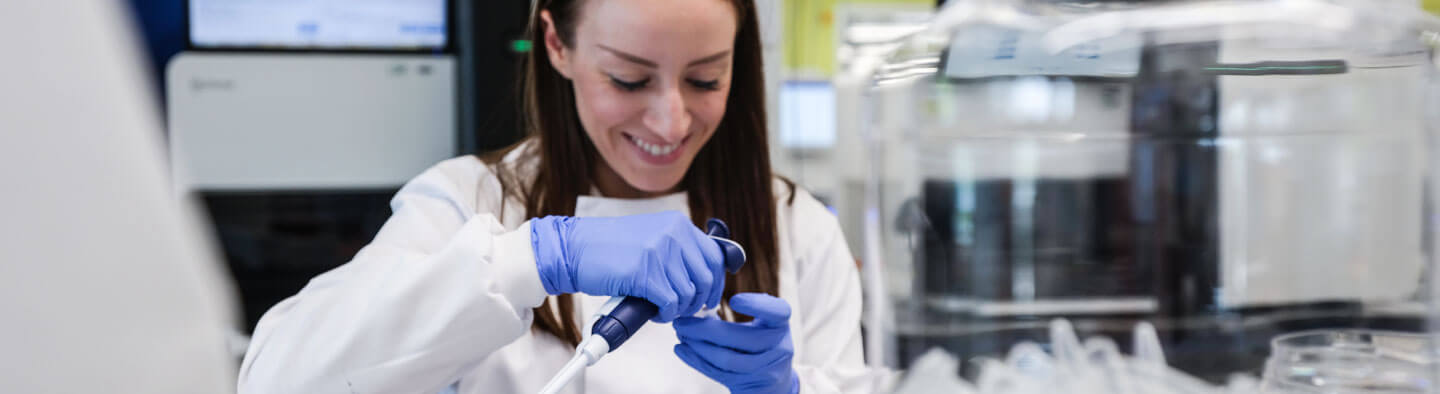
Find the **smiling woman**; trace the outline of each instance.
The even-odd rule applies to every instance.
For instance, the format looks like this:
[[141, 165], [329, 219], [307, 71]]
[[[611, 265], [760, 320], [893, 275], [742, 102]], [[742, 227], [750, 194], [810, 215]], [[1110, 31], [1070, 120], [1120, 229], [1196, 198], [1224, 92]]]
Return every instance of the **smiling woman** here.
[[[665, 2], [616, 0], [572, 1], [540, 1], [530, 38], [544, 44], [545, 51], [533, 51], [525, 68], [526, 113], [538, 154], [538, 173], [530, 185], [510, 185], [516, 177], [499, 170], [508, 191], [530, 190], [518, 198], [526, 203], [527, 216], [571, 215], [575, 199], [593, 187], [606, 196], [633, 198], [661, 195], [680, 189], [687, 189], [692, 216], [698, 222], [711, 216], [728, 220], [737, 238], [754, 255], [742, 271], [728, 282], [727, 295], [739, 292], [777, 293], [774, 194], [768, 154], [758, 25], [752, 4], [745, 1], [702, 0]], [[569, 296], [563, 296], [537, 309], [536, 327], [571, 343], [579, 342], [579, 330], [573, 319], [551, 318], [550, 303], [558, 303], [560, 317], [570, 314]]]
[[[535, 42], [542, 42], [545, 50], [533, 53], [528, 66], [527, 111], [543, 145], [547, 131], [567, 132], [579, 128], [589, 137], [587, 141], [601, 157], [593, 175], [601, 192], [612, 196], [644, 197], [675, 191], [701, 149], [722, 126], [750, 136], [764, 136], [763, 79], [754, 6], [740, 1], [681, 1], [658, 8], [654, 2], [608, 0], [604, 1], [542, 1], [532, 33]], [[769, 172], [766, 140], [740, 137], [740, 145], [762, 160], [763, 172]], [[548, 121], [534, 117], [567, 112], [577, 113], [580, 124]], [[733, 101], [736, 107], [726, 123], [727, 105]]]
[[[812, 393], [873, 391], [859, 345], [860, 293], [858, 273], [835, 218], [811, 195], [770, 172], [758, 20], [752, 0], [539, 0], [533, 13], [528, 39], [544, 49], [528, 52], [522, 85], [526, 140], [483, 158], [463, 157], [445, 161], [408, 183], [392, 201], [393, 214], [374, 241], [351, 262], [312, 281], [300, 294], [276, 306], [261, 320], [241, 372], [241, 392], [435, 392], [450, 385], [460, 393], [535, 392], [564, 364], [579, 339], [579, 327], [611, 296], [639, 297], [657, 306], [657, 316], [575, 382], [587, 393]], [[726, 276], [719, 247], [696, 227], [710, 217], [726, 221], [748, 258], [740, 272]], [[718, 307], [723, 317], [689, 317]]]

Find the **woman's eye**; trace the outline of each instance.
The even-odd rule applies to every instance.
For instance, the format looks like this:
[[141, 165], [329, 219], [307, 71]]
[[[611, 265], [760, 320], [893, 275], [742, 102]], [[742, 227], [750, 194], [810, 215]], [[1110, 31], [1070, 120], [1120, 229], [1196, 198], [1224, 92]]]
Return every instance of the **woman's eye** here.
[[713, 80], [705, 81], [701, 80], [689, 79], [688, 82], [697, 88], [704, 90], [718, 90], [719, 86], [719, 80]]
[[650, 79], [648, 78], [637, 81], [626, 81], [612, 76], [610, 78], [613, 84], [614, 84], [619, 88], [626, 91], [631, 92], [637, 91], [645, 87], [649, 83]]

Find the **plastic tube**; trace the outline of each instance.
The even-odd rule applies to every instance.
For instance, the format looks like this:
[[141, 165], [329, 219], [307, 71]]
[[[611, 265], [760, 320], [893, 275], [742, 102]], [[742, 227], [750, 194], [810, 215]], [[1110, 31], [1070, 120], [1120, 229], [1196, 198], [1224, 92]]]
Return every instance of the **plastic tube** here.
[[608, 343], [603, 337], [596, 335], [591, 335], [581, 342], [577, 347], [574, 355], [562, 368], [541, 390], [540, 394], [556, 394], [568, 384], [582, 370], [586, 367], [593, 364], [610, 351]]

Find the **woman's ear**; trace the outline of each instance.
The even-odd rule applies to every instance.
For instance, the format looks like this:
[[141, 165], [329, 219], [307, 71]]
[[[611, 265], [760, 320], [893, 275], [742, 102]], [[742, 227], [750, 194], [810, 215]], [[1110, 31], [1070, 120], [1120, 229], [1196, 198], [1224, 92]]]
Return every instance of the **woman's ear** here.
[[542, 10], [540, 16], [543, 26], [543, 35], [544, 47], [550, 62], [558, 73], [568, 79], [572, 78], [570, 61], [571, 55], [561, 39], [557, 30], [551, 14], [548, 10]]

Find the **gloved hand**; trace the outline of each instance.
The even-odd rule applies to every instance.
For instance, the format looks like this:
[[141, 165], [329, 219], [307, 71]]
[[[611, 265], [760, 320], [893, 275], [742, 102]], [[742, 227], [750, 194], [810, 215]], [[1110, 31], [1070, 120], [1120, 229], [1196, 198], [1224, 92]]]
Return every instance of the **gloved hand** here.
[[734, 312], [754, 317], [753, 321], [742, 323], [728, 322], [715, 317], [700, 318], [684, 317], [675, 320], [673, 325], [681, 343], [674, 348], [675, 353], [687, 364], [730, 389], [732, 394], [798, 394], [799, 386], [798, 377], [792, 368], [793, 348], [789, 327], [790, 307], [784, 300], [762, 293], [740, 293], [731, 297], [729, 305]]
[[531, 220], [531, 237], [537, 268], [546, 291], [553, 295], [580, 292], [593, 295], [641, 297], [656, 305], [659, 312], [653, 321], [666, 322], [681, 316], [692, 315], [706, 305], [719, 305], [724, 289], [724, 254], [716, 243], [692, 224], [689, 218], [678, 212], [671, 211], [653, 214], [600, 218], [580, 218], [553, 216]]

